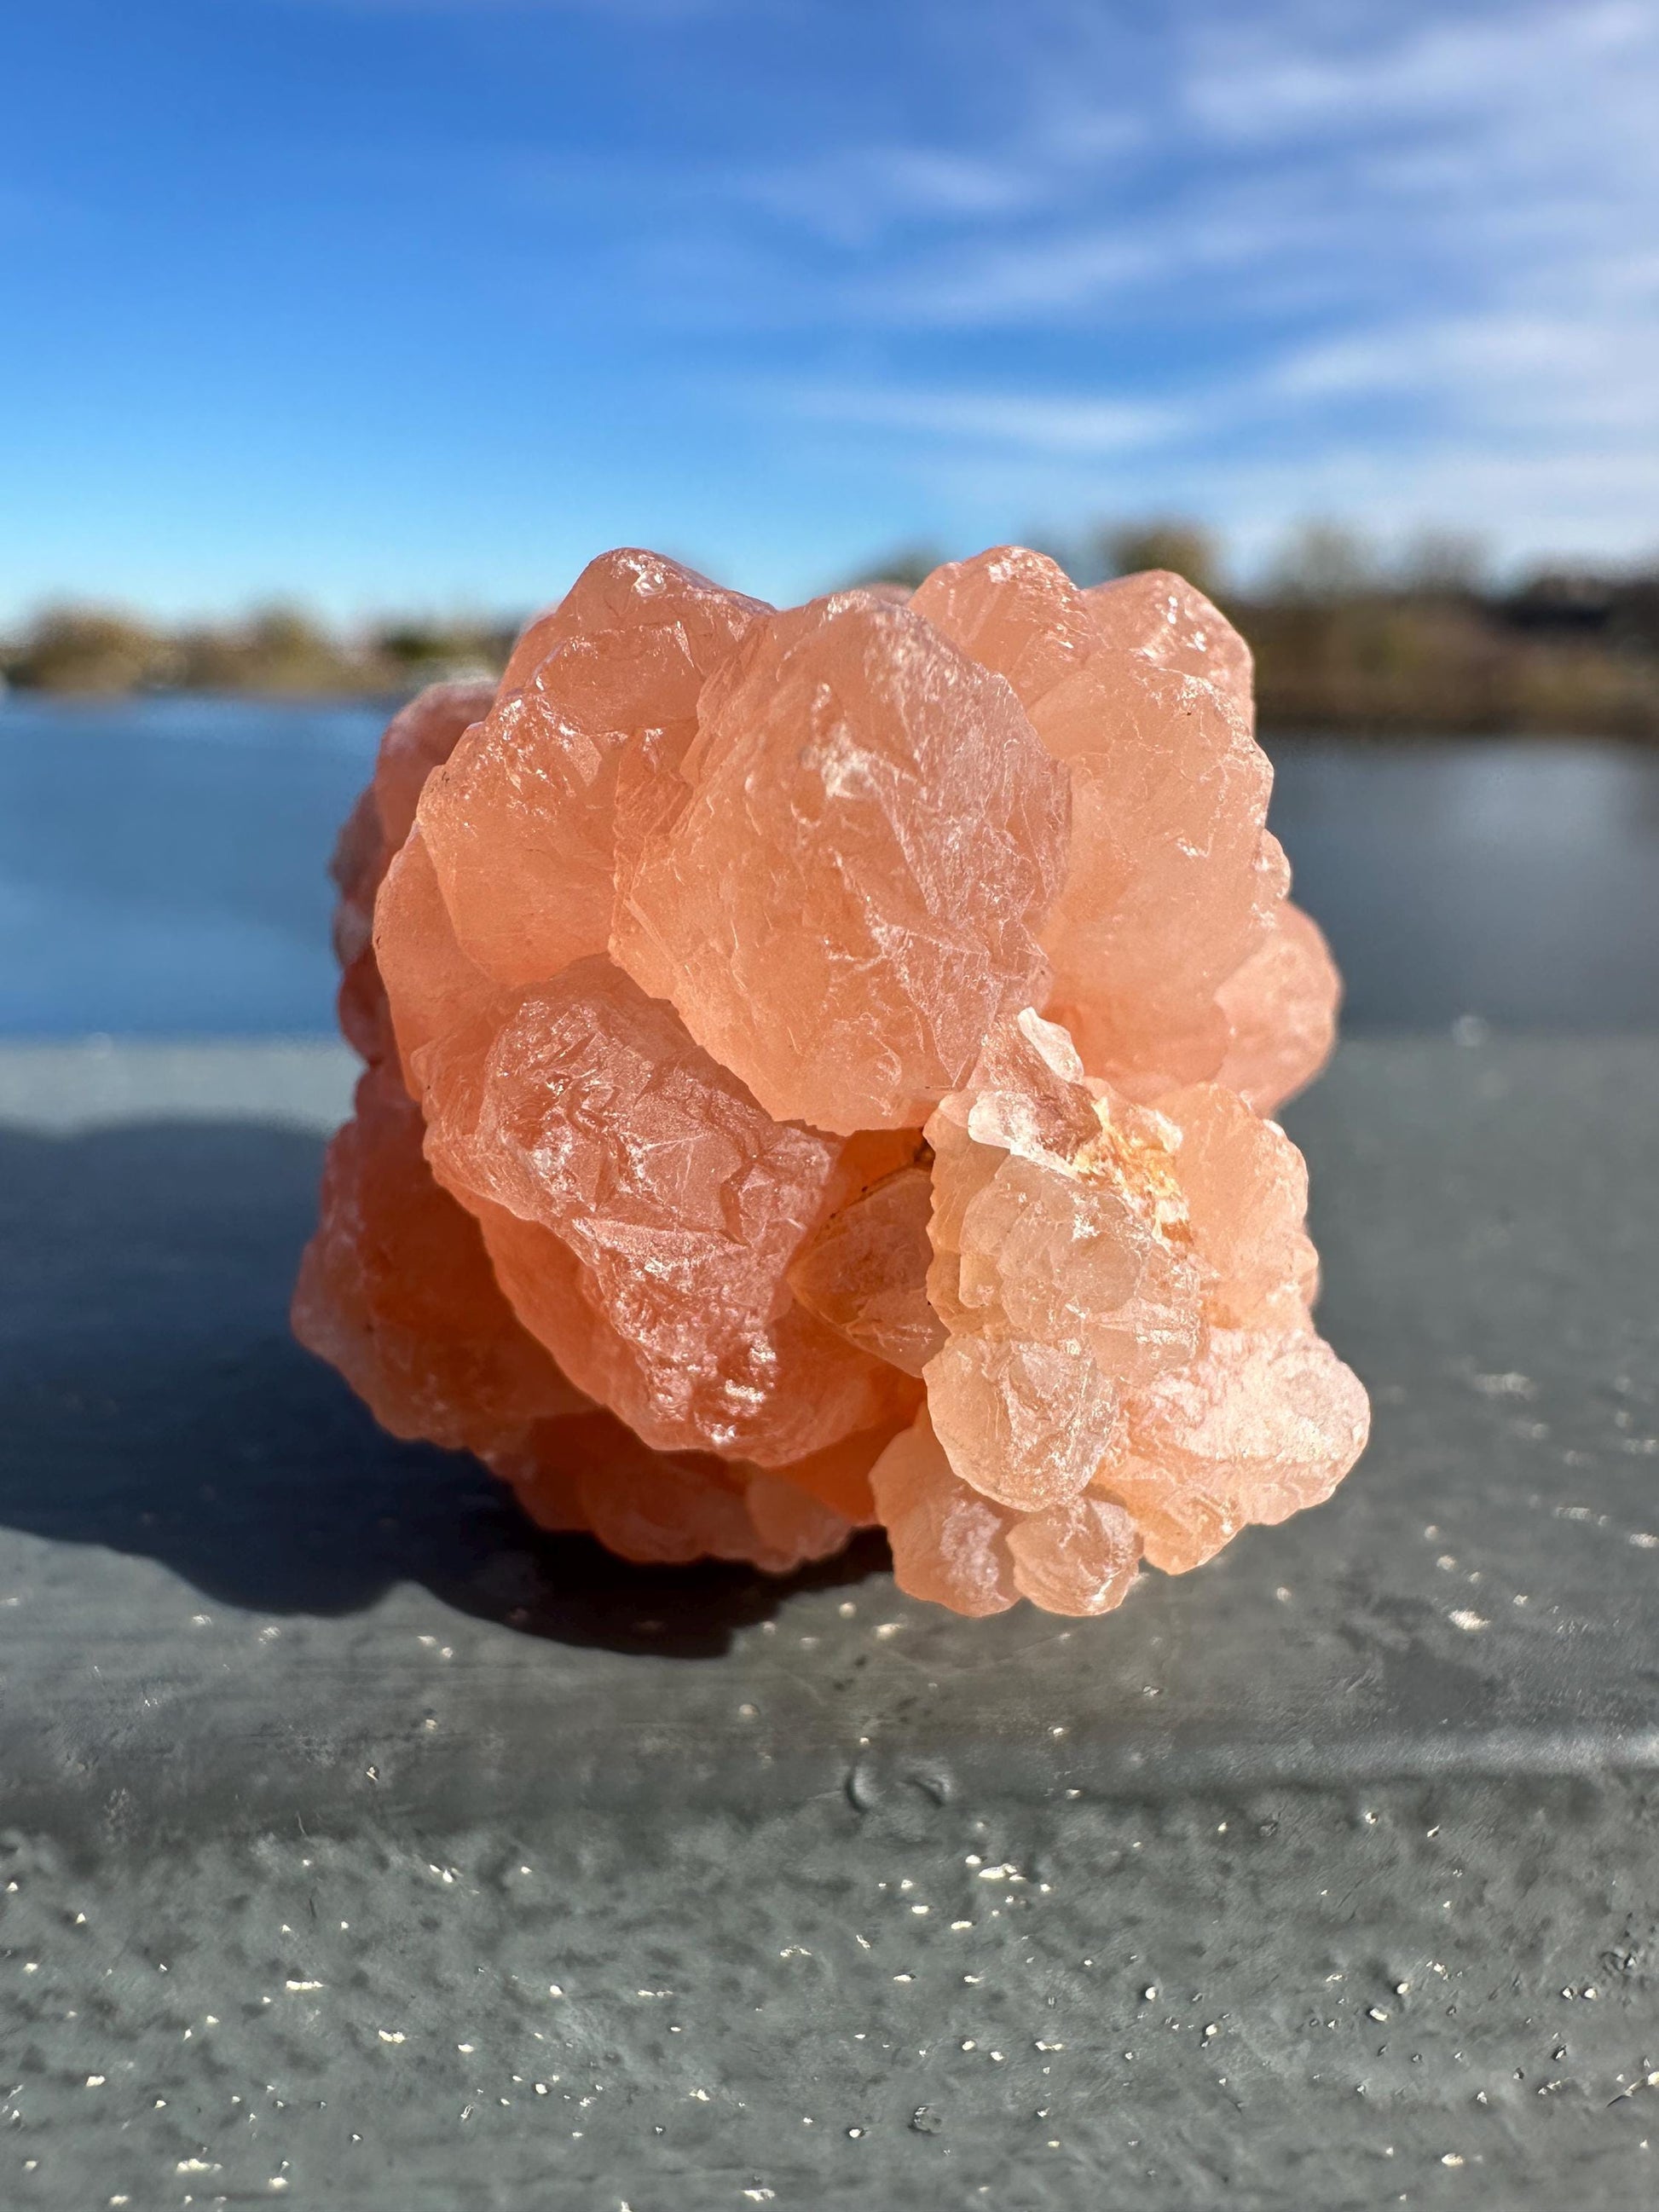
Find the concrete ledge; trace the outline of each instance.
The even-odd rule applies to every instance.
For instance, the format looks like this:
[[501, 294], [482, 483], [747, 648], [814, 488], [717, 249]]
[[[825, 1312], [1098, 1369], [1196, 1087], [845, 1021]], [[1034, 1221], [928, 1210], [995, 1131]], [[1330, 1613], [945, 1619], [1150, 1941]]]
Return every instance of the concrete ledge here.
[[1012, 2207], [1645, 2206], [1652, 2202], [1648, 2054], [1659, 2051], [1659, 1892], [1650, 1847], [1659, 1732], [1656, 1043], [1360, 1043], [1290, 1119], [1312, 1163], [1329, 1331], [1376, 1394], [1376, 1443], [1337, 1500], [1092, 1624], [957, 1621], [896, 1597], [876, 1546], [791, 1585], [724, 1571], [645, 1577], [529, 1532], [477, 1469], [380, 1437], [338, 1384], [286, 1339], [285, 1293], [349, 1063], [321, 1046], [0, 1052], [0, 1632], [5, 2083], [0, 2199], [54, 2208], [283, 2201], [333, 2212], [384, 2207]]

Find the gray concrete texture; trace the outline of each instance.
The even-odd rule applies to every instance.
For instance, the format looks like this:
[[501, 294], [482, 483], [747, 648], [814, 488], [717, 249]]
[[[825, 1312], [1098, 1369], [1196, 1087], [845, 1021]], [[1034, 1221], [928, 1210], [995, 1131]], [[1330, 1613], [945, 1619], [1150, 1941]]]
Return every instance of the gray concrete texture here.
[[963, 1622], [896, 1595], [878, 1541], [787, 1584], [727, 1569], [647, 1575], [530, 1530], [480, 1469], [382, 1437], [339, 1382], [288, 1340], [285, 1297], [349, 1066], [325, 1047], [73, 1047], [0, 1052], [0, 2204], [64, 2209], [282, 2203], [332, 2212], [1043, 2208], [1650, 2207], [1659, 2196], [1659, 1680], [1654, 1042], [1356, 1043], [1288, 1120], [1311, 1160], [1328, 1331], [1376, 1395], [1372, 1449], [1334, 1502], [1179, 1580], [1150, 1575], [1117, 1616]]

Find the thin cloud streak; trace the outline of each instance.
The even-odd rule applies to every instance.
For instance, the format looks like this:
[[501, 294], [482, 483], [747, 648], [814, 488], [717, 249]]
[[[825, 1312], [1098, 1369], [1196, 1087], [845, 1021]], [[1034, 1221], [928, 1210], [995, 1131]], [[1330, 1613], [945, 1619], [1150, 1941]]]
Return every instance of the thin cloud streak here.
[[1651, 56], [1655, 27], [1652, 12], [1635, 0], [1600, 0], [1600, 3], [1468, 13], [1461, 23], [1437, 17], [1401, 29], [1399, 15], [1376, 15], [1379, 34], [1322, 55], [1313, 11], [1293, 11], [1276, 23], [1241, 32], [1224, 29], [1205, 44], [1184, 88], [1188, 110], [1213, 135], [1256, 140], [1293, 139], [1359, 128], [1364, 133], [1486, 113], [1506, 114], [1529, 102], [1542, 84], [1553, 84], [1558, 93], [1588, 70], [1599, 83], [1607, 67]]
[[448, 17], [570, 15], [617, 18], [631, 21], [678, 23], [714, 20], [750, 11], [755, 0], [284, 0], [288, 6], [374, 16]]
[[[1210, 7], [1185, 9], [1143, 143], [1112, 175], [1133, 187], [1120, 203], [1061, 165], [1006, 221], [915, 236], [848, 288], [825, 272], [825, 310], [891, 333], [1098, 333], [1115, 342], [1097, 388], [1043, 398], [1047, 374], [994, 395], [912, 383], [901, 368], [841, 419], [957, 442], [964, 481], [985, 441], [1030, 456], [1030, 497], [1089, 495], [1047, 483], [1042, 456], [1095, 450], [1090, 423], [1148, 426], [1120, 448], [1153, 450], [1165, 485], [1188, 484], [1202, 511], [1249, 497], [1275, 507], [1355, 502], [1380, 515], [1476, 520], [1523, 547], [1564, 532], [1587, 545], [1598, 530], [1632, 551], [1659, 534], [1650, 494], [1659, 447], [1659, 15], [1626, 0], [1512, 9], [1358, 10], [1364, 37], [1322, 51], [1322, 10], [1293, 7], [1239, 36]], [[1206, 324], [1233, 342], [1196, 374], [1189, 356]], [[1017, 133], [1025, 147], [1044, 135], [1029, 113]], [[1064, 100], [1073, 128], [1082, 95], [1073, 82]]]
[[798, 417], [972, 446], [988, 445], [1029, 452], [1084, 456], [1118, 453], [1165, 442], [1182, 432], [1187, 418], [1173, 409], [1097, 399], [967, 392], [807, 387], [756, 396]]

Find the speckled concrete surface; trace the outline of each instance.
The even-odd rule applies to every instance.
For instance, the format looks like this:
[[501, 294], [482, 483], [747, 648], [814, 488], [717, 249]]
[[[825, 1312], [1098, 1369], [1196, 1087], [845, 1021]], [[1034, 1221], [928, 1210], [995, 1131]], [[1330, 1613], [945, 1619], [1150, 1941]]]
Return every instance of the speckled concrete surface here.
[[1373, 1450], [1333, 1504], [1178, 1582], [1152, 1577], [1120, 1616], [1069, 1626], [1028, 1612], [963, 1624], [896, 1598], [875, 1545], [810, 1581], [779, 1587], [731, 1572], [642, 1577], [529, 1534], [476, 1470], [379, 1437], [332, 1378], [286, 1342], [282, 1305], [344, 1065], [319, 1049], [0, 1056], [0, 2203], [65, 2209], [284, 2202], [333, 2212], [453, 2208], [1079, 2208], [1648, 2207], [1659, 2130], [1659, 1363], [1655, 1363], [1658, 1045], [1402, 1042], [1357, 1045], [1291, 1120], [1313, 1162], [1328, 1330], [1377, 1395]]

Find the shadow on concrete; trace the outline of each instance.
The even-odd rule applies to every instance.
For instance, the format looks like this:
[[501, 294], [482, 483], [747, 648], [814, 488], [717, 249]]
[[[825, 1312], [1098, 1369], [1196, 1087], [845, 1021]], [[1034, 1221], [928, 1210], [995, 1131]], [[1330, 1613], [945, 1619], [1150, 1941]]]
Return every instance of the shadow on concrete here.
[[468, 1457], [399, 1443], [382, 1433], [339, 1378], [292, 1341], [285, 1316], [289, 1290], [314, 1212], [322, 1140], [291, 1128], [234, 1122], [172, 1122], [116, 1127], [66, 1138], [0, 1131], [0, 1522], [34, 1535], [153, 1557], [210, 1596], [263, 1613], [337, 1613], [367, 1607], [395, 1582], [420, 1582], [455, 1607], [525, 1632], [580, 1644], [706, 1658], [725, 1650], [734, 1632], [771, 1613], [789, 1588], [856, 1582], [886, 1561], [878, 1536], [789, 1582], [725, 1565], [654, 1571], [627, 1566], [586, 1538], [545, 1537], [525, 1521], [501, 1486]]

